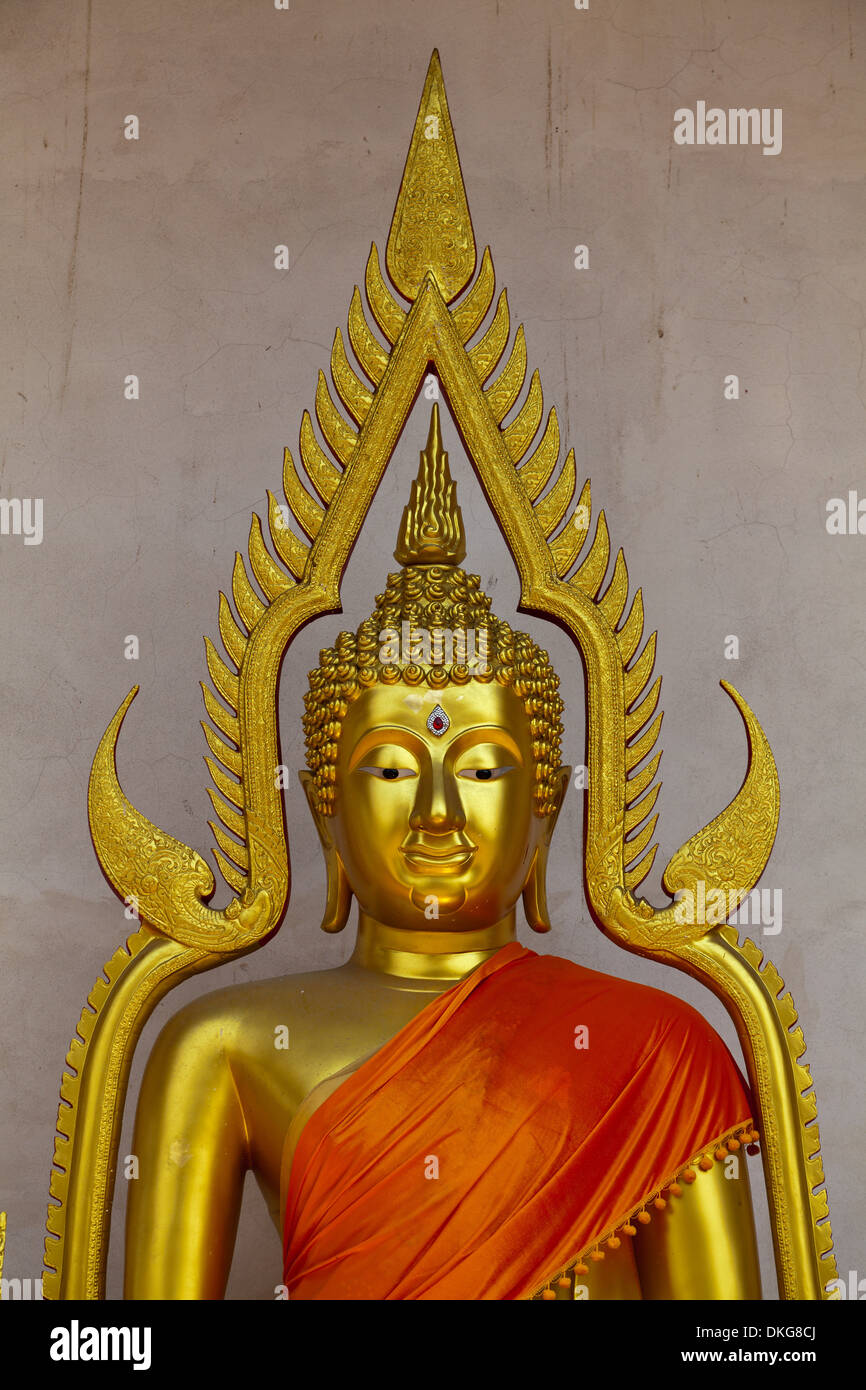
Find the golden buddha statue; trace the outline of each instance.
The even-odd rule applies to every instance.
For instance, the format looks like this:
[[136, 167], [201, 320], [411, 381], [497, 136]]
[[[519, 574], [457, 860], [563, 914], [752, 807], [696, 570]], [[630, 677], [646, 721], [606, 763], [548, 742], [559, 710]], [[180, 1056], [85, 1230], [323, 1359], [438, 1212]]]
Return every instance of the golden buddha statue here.
[[[429, 1012], [429, 1003], [515, 942], [516, 905], [522, 896], [530, 926], [548, 931], [544, 878], [547, 850], [572, 769], [559, 764], [561, 702], [557, 677], [532, 639], [494, 618], [476, 576], [463, 571], [464, 532], [434, 405], [429, 436], [395, 553], [403, 565], [356, 634], [342, 632], [311, 674], [305, 721], [309, 768], [301, 774], [327, 862], [326, 931], [342, 930], [355, 897], [360, 914], [355, 951], [343, 967], [221, 990], [186, 1007], [167, 1025], [153, 1050], [142, 1086], [133, 1148], [140, 1166], [127, 1209], [127, 1298], [221, 1298], [225, 1290], [246, 1169], [253, 1169], [280, 1232], [299, 1180], [289, 1180], [306, 1125], [371, 1057], [380, 1068], [386, 1044], [405, 1046], [405, 1025]], [[609, 1232], [604, 1260], [591, 1260], [580, 1278], [586, 1297], [760, 1297], [760, 1285], [745, 1163], [732, 1183], [715, 1161], [674, 1213], [635, 1229], [631, 1242]], [[392, 1227], [402, 1266], [380, 1296], [436, 1297], [437, 1282], [420, 1276], [428, 1180], [438, 1199], [462, 1209], [466, 1188], [477, 1185], [462, 1148], [481, 1144], [480, 1123], [454, 1055], [461, 1043], [448, 1035], [450, 1062], [440, 1083], [450, 1100], [424, 1127], [410, 1109], [411, 1135], [394, 1171], [376, 1173], [370, 1202], [379, 1225]], [[674, 1105], [667, 1072], [695, 1031], [686, 1009], [668, 997], [567, 965], [583, 988], [569, 992], [567, 1008], [582, 1028], [597, 1029], [588, 990], [604, 994], [603, 1027], [586, 1059], [575, 1048], [574, 1025], [560, 1032], [559, 1054], [544, 1052], [544, 1068], [609, 1069], [624, 1024], [645, 1069], [659, 1048], [651, 1107], [664, 1106], [668, 1128], [693, 1101], [685, 1087]], [[351, 1256], [329, 1259], [330, 1278], [315, 1297], [367, 1297], [388, 1263], [378, 1238], [372, 1268], [358, 1264], [359, 1175], [400, 1142], [393, 1121], [384, 1133], [368, 1115], [343, 1182], [352, 1188], [352, 1220], [340, 1238]], [[616, 1124], [620, 1143], [636, 1128], [640, 1103], [634, 1090], [617, 1120], [594, 1109], [584, 1078], [569, 1101], [594, 1136], [579, 1154], [584, 1201], [589, 1199], [598, 1126]], [[485, 1107], [527, 1100], [510, 1095], [517, 1077], [498, 1095], [501, 1038], [492, 1051], [481, 1035], [491, 1023], [475, 1018], [471, 1059]], [[682, 1137], [678, 1168], [726, 1126], [751, 1135], [748, 1101], [739, 1094], [727, 1119], [701, 1118], [701, 1139]], [[483, 1235], [452, 1210], [461, 1248], [474, 1242], [492, 1259], [487, 1194]], [[434, 1049], [426, 1038], [413, 1063], [427, 1095], [434, 1084]], [[483, 1173], [518, 1211], [529, 1200], [486, 1166]], [[630, 1198], [605, 1195], [603, 1210], [626, 1226]], [[501, 1127], [490, 1137], [494, 1156], [515, 1138]], [[533, 1156], [532, 1187], [551, 1183]], [[643, 1215], [660, 1194], [637, 1188]], [[282, 1053], [273, 1046], [280, 1027], [287, 1029], [291, 1046]], [[538, 1037], [539, 1024], [530, 1011], [518, 1024]], [[306, 1285], [296, 1272], [287, 1285], [295, 1299]], [[329, 1181], [329, 1229], [334, 1232], [334, 1188]], [[677, 1049], [656, 1038], [669, 1023]], [[392, 1081], [391, 1108], [404, 1108]]]
[[[573, 453], [562, 464], [555, 411], [543, 431], [538, 374], [509, 426], [526, 374], [523, 329], [512, 340], [505, 293], [488, 323], [495, 288], [489, 249], [476, 275], [476, 250], [437, 55], [432, 56], [388, 243], [387, 271], [407, 310], [387, 287], [373, 246], [364, 285], [379, 336], [371, 331], [357, 287], [347, 321], [358, 374], [337, 331], [330, 367], [342, 414], [321, 374], [315, 403], [324, 449], [305, 413], [299, 443], [309, 491], [286, 450], [283, 509], [269, 493], [268, 535], [253, 517], [247, 569], [240, 555], [218, 619], [228, 664], [208, 642], [207, 724], [217, 863], [236, 896], [224, 911], [207, 907], [215, 882], [203, 859], [140, 815], [120, 790], [113, 753], [133, 690], [108, 727], [94, 761], [88, 804], [96, 852], [115, 890], [138, 903], [142, 926], [106, 965], [79, 1023], [61, 1093], [46, 1247], [45, 1297], [103, 1298], [108, 1227], [126, 1082], [135, 1041], [155, 1002], [178, 981], [263, 945], [281, 925], [290, 891], [276, 712], [278, 668], [299, 626], [340, 606], [340, 576], [423, 379], [434, 369], [521, 575], [521, 608], [559, 622], [579, 646], [588, 682], [585, 896], [595, 921], [619, 945], [686, 970], [720, 995], [738, 1025], [751, 1094], [721, 1041], [696, 1011], [672, 996], [529, 951], [515, 940], [518, 900], [533, 931], [547, 932], [546, 857], [572, 769], [560, 765], [560, 682], [534, 640], [493, 615], [477, 578], [462, 568], [466, 545], [436, 408], [397, 542], [398, 564], [370, 618], [323, 653], [306, 698], [307, 768], [301, 775], [327, 866], [326, 932], [342, 931], [357, 898], [357, 944], [344, 966], [216, 991], [187, 1006], [164, 1027], [150, 1057], [139, 1096], [127, 1230], [126, 1298], [219, 1299], [225, 1293], [246, 1170], [254, 1171], [284, 1245], [283, 1289], [291, 1299], [760, 1298], [754, 1226], [743, 1150], [760, 1136], [781, 1296], [828, 1298], [834, 1269], [811, 1085], [793, 1005], [773, 967], [725, 921], [760, 878], [779, 819], [774, 758], [752, 710], [729, 686], [749, 733], [750, 769], [733, 802], [673, 856], [663, 880], [675, 901], [659, 910], [633, 893], [652, 866], [659, 681], [650, 686], [656, 641], [643, 644], [640, 592], [626, 615], [628, 577], [621, 550], [612, 566], [603, 512], [589, 549], [590, 485], [577, 497]], [[700, 913], [681, 909], [700, 884]]]

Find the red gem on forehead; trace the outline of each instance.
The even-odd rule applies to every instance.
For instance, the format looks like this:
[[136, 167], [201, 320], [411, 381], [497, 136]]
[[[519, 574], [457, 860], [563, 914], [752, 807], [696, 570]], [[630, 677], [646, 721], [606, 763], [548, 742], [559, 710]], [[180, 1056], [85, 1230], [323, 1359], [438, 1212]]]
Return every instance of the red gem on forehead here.
[[428, 729], [433, 733], [438, 736], [444, 733], [450, 726], [450, 720], [446, 712], [438, 703], [431, 711], [426, 721]]

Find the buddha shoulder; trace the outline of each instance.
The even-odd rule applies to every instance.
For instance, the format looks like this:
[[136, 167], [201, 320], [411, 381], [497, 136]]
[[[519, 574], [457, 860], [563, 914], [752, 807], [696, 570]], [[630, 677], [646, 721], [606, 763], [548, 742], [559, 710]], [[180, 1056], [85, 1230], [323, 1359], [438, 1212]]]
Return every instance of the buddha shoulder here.
[[163, 1070], [168, 1064], [185, 1069], [220, 1071], [227, 1066], [239, 1082], [267, 1074], [270, 1083], [276, 1075], [301, 1095], [325, 1077], [379, 1048], [431, 999], [431, 992], [395, 987], [392, 981], [346, 966], [233, 985], [204, 995], [181, 1008], [164, 1026], [154, 1046], [150, 1066]]
[[733, 1066], [724, 1041], [699, 1011], [679, 997], [652, 986], [598, 972], [558, 957], [539, 957], [534, 974], [539, 1009], [558, 987], [556, 996], [564, 1016], [583, 1020], [587, 1028], [592, 1022], [596, 1036], [631, 1056], [633, 1066], [640, 1066], [654, 1053], [679, 1051], [691, 1067], [699, 1069], [719, 1061], [724, 1067]]

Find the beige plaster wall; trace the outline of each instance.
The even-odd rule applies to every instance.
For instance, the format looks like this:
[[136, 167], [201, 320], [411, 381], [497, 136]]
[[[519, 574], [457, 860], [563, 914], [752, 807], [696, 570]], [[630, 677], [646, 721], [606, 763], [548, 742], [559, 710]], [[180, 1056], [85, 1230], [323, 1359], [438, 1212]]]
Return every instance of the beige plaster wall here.
[[[430, 52], [439, 46], [477, 239], [487, 244], [546, 391], [645, 596], [649, 627], [658, 627], [665, 718], [659, 865], [643, 891], [661, 903], [660, 871], [675, 849], [732, 798], [746, 767], [745, 735], [717, 680], [730, 678], [757, 710], [778, 761], [783, 796], [780, 830], [763, 885], [783, 890], [783, 931], [763, 939], [796, 997], [816, 1081], [840, 1272], [862, 1266], [862, 1062], [863, 589], [866, 537], [827, 535], [826, 500], [865, 486], [863, 395], [866, 11], [862, 3], [738, 0], [714, 8], [677, 0], [493, 3], [292, 0], [286, 13], [267, 0], [3, 1], [2, 28], [2, 496], [44, 499], [42, 544], [2, 535], [2, 1061], [0, 1195], [9, 1215], [7, 1275], [38, 1275], [59, 1078], [67, 1043], [92, 980], [129, 928], [89, 845], [85, 798], [90, 760], [107, 722], [133, 682], [142, 686], [121, 741], [120, 773], [129, 798], [164, 829], [203, 850], [209, 847], [200, 703], [204, 632], [216, 633], [216, 601], [267, 487], [278, 487], [283, 443], [292, 444], [373, 239], [383, 247]], [[357, 624], [380, 589], [427, 420], [415, 411], [347, 571], [345, 616], [304, 632], [285, 667], [281, 699], [284, 755], [301, 766], [299, 720], [305, 671], [343, 623]], [[131, 1092], [161, 1021], [194, 994], [237, 980], [340, 963], [351, 944], [318, 932], [323, 873], [299, 787], [287, 793], [296, 887], [283, 933], [262, 953], [177, 990], [147, 1025]], [[572, 792], [550, 870], [555, 933], [525, 943], [674, 991], [700, 1006], [733, 1047], [734, 1033], [718, 1002], [683, 976], [624, 955], [590, 924], [580, 890], [581, 803]], [[697, 103], [783, 109], [783, 152], [675, 145], [674, 110]], [[517, 601], [514, 570], [446, 414], [445, 426], [470, 537], [470, 561], [506, 616]], [[270, 1298], [280, 1273], [279, 1243], [251, 1185], [229, 1296]], [[583, 761], [582, 675], [563, 636], [544, 627], [568, 699], [567, 759]], [[119, 1297], [123, 1192], [118, 1194], [110, 1296]], [[761, 1215], [766, 1297], [774, 1296], [766, 1221]], [[290, 246], [291, 270], [273, 269], [274, 244]], [[723, 399], [725, 374], [740, 376], [740, 400]], [[127, 114], [140, 117], [140, 140], [122, 138]], [[589, 245], [590, 269], [573, 269], [576, 244]], [[123, 399], [128, 373], [140, 377], [140, 400]], [[139, 660], [123, 657], [128, 634], [140, 637]], [[739, 660], [724, 659], [729, 634], [739, 636]]]

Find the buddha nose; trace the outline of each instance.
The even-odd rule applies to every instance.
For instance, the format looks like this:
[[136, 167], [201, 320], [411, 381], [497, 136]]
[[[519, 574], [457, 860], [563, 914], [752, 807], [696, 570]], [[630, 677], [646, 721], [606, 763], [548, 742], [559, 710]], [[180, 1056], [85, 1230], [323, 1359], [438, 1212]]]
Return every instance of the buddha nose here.
[[426, 829], [441, 832], [464, 829], [466, 820], [454, 775], [448, 772], [441, 763], [434, 763], [419, 779], [418, 791], [410, 818], [410, 828], [416, 831]]

